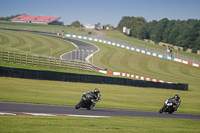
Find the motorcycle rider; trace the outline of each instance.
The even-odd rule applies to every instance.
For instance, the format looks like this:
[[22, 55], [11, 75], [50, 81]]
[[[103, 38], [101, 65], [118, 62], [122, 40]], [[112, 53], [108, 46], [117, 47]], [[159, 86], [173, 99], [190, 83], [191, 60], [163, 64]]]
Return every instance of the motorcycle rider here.
[[180, 106], [181, 100], [178, 94], [175, 94], [174, 97], [172, 97], [173, 102], [176, 106], [175, 110], [176, 112], [179, 106]]
[[165, 101], [164, 105], [159, 111], [159, 113], [168, 112], [170, 114], [172, 114], [175, 110], [176, 112], [179, 106], [180, 106], [181, 100], [178, 94], [177, 94], [175, 95], [173, 96], [175, 97], [170, 98]]
[[93, 98], [94, 102], [95, 103], [99, 102], [101, 100], [101, 96], [100, 92], [98, 88], [95, 88], [94, 91], [87, 92], [82, 95], [82, 99], [80, 100], [85, 100], [87, 95], [89, 95]]

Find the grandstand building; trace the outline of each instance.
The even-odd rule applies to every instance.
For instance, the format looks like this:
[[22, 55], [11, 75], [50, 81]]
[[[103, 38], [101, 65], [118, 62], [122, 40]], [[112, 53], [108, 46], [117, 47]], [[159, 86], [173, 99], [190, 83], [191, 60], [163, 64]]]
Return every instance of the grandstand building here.
[[12, 19], [10, 19], [10, 22], [23, 23], [27, 23], [42, 24], [48, 24], [53, 22], [61, 18], [62, 17], [54, 17], [40, 16], [35, 16], [25, 15], [21, 15]]

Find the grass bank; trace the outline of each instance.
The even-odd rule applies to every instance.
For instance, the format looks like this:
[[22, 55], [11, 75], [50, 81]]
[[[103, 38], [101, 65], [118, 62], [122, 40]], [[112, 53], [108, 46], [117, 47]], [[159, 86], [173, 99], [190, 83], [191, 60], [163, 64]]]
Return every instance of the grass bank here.
[[78, 132], [93, 132], [100, 133], [105, 132], [114, 133], [118, 132], [123, 133], [131, 132], [136, 133], [167, 133], [171, 132], [192, 133], [198, 133], [200, 129], [199, 125], [200, 121], [198, 120], [190, 120], [168, 119], [153, 118], [121, 117], [98, 118], [64, 117], [57, 117], [37, 116], [0, 116], [1, 121], [0, 122], [0, 128], [1, 132], [8, 133], [6, 132], [12, 133], [35, 132], [46, 133], [46, 132], [50, 133], [61, 132], [73, 133]]
[[0, 50], [5, 51], [19, 53], [27, 54], [32, 55], [47, 56], [47, 57], [51, 56], [59, 58], [62, 54], [76, 49], [76, 47], [75, 46], [71, 44], [71, 42], [57, 38], [50, 37], [42, 35], [35, 34], [27, 32], [23, 32], [4, 30], [0, 30]]
[[[121, 44], [129, 45], [133, 47], [140, 48], [144, 49], [148, 51], [148, 50], [152, 50], [159, 53], [165, 53], [166, 49], [166, 47], [164, 46], [160, 46], [156, 44], [149, 43], [142, 40], [141, 40], [131, 37], [125, 35], [119, 31], [115, 30], [105, 30], [101, 32], [104, 32], [106, 35], [105, 40], [108, 40], [113, 42], [117, 42]], [[179, 57], [179, 58], [183, 58], [184, 60], [188, 59], [186, 60], [190, 59], [190, 61], [192, 61], [196, 60], [198, 63], [200, 60], [200, 55], [194, 53], [190, 53], [183, 51], [181, 51], [173, 49], [174, 56], [175, 55]]]

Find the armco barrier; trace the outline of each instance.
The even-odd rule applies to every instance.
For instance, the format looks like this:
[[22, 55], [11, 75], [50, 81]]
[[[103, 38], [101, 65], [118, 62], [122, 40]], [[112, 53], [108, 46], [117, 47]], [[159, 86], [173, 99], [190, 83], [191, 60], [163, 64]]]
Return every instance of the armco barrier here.
[[48, 71], [30, 70], [26, 69], [14, 68], [4, 67], [0, 66], [0, 76], [3, 77], [10, 77], [21, 78], [30, 79], [49, 80], [59, 81], [78, 82], [88, 83], [107, 84], [122, 85], [129, 86], [142, 87], [161, 88], [179, 90], [188, 90], [188, 84], [176, 84], [170, 83], [172, 84], [166, 83], [154, 82], [138, 80], [129, 79], [123, 78], [119, 78], [102, 76], [90, 75], [80, 74], [64, 73]]

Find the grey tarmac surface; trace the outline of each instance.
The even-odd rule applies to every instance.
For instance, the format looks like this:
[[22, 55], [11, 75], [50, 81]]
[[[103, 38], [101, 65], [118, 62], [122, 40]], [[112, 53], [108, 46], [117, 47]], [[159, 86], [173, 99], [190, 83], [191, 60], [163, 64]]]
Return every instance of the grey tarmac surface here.
[[173, 114], [164, 113], [160, 114], [158, 112], [146, 111], [127, 110], [115, 109], [94, 108], [92, 110], [88, 110], [84, 108], [77, 109], [76, 110], [74, 106], [66, 106], [52, 105], [34, 104], [22, 103], [4, 102], [0, 102], [0, 112], [19, 112], [34, 113], [38, 113], [57, 114], [63, 114], [78, 115], [82, 115], [101, 116], [119, 116], [138, 117], [142, 117], [157, 118], [161, 118], [180, 119], [187, 119], [200, 120], [200, 115], [196, 114], [190, 114], [176, 113], [176, 112]]
[[[78, 48], [77, 49], [73, 51], [71, 51], [60, 56], [61, 59], [70, 60], [76, 60], [85, 61], [89, 62], [89, 58], [93, 58], [93, 56], [92, 55], [100, 50], [99, 49], [97, 46], [96, 46], [90, 43], [86, 42], [82, 40], [82, 41], [69, 38], [64, 38], [64, 39], [69, 41], [74, 45]], [[100, 70], [98, 69], [103, 69], [99, 67], [98, 67], [93, 64], [93, 62], [91, 62], [93, 65], [93, 69]]]

